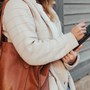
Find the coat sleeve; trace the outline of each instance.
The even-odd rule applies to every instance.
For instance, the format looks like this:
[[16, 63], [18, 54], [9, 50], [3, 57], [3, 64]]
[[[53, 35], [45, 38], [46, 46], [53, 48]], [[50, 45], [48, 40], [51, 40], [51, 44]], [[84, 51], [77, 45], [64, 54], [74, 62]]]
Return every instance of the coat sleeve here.
[[80, 55], [78, 53], [76, 62], [72, 65], [70, 65], [66, 63], [64, 63], [65, 67], [69, 70], [71, 70], [77, 66], [79, 62], [80, 58]]
[[6, 6], [3, 18], [3, 23], [6, 28], [6, 32], [7, 32], [9, 36], [17, 51], [23, 59], [26, 62], [31, 65], [41, 65], [45, 64], [58, 60], [64, 56], [73, 49], [77, 46], [78, 46], [78, 43], [76, 39], [72, 33], [70, 33], [63, 35], [60, 37], [56, 39], [40, 40], [38, 39], [37, 32], [35, 30], [35, 25], [34, 20], [32, 14], [29, 9], [27, 5], [21, 0], [17, 2], [16, 2], [12, 0], [8, 2]]

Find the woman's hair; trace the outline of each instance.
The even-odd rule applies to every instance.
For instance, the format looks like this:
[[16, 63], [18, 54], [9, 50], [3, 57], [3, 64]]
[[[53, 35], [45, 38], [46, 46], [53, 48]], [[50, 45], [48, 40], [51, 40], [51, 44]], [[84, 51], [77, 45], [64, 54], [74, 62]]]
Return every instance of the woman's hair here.
[[53, 4], [55, 4], [55, 0], [35, 0], [42, 5], [44, 9], [44, 10], [51, 20], [53, 20], [55, 17], [55, 15], [52, 11]]

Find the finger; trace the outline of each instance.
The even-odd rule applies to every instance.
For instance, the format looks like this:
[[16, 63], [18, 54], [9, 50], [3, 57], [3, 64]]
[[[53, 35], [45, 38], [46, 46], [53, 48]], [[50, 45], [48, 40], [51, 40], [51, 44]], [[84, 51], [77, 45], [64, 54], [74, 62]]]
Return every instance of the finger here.
[[68, 54], [69, 61], [72, 61], [74, 57], [74, 55], [72, 54]]
[[77, 56], [77, 52], [73, 51], [71, 51], [68, 57], [72, 60], [73, 59]]
[[86, 27], [78, 27], [79, 31], [78, 29], [79, 33], [81, 31], [86, 31]]
[[80, 45], [75, 51], [75, 52], [79, 52], [80, 50], [83, 46], [84, 45]]
[[64, 57], [62, 60], [66, 63], [70, 62]]
[[86, 33], [86, 28], [84, 28], [78, 27], [77, 32], [78, 34], [82, 34]]
[[82, 27], [81, 30], [86, 30], [86, 27]]
[[83, 27], [87, 26], [86, 25], [85, 22], [82, 22], [78, 24], [78, 26]]
[[71, 51], [70, 51], [69, 55], [74, 55], [75, 52], [73, 50]]
[[78, 25], [78, 27], [79, 29], [86, 28], [86, 25]]
[[81, 33], [78, 35], [85, 35], [86, 31], [87, 30], [82, 30], [78, 33]]
[[68, 56], [69, 55], [66, 55], [65, 58], [68, 62], [70, 59]]

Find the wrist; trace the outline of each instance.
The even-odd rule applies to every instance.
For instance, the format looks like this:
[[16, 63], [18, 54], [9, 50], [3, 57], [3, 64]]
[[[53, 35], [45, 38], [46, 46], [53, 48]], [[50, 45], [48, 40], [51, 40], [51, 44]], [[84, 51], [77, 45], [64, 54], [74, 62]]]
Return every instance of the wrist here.
[[75, 64], [77, 60], [77, 55], [75, 59], [73, 62], [68, 62], [69, 65], [74, 65]]

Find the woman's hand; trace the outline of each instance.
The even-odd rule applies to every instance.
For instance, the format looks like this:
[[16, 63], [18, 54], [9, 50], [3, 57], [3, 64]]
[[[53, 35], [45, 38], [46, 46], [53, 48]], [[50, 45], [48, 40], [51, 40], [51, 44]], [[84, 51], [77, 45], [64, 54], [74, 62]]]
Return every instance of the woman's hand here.
[[68, 53], [67, 55], [62, 58], [63, 62], [67, 63], [68, 64], [72, 65], [76, 62], [77, 58], [76, 60], [77, 56], [78, 53], [82, 47], [82, 45], [80, 45], [74, 52], [73, 50]]
[[80, 23], [74, 27], [73, 28], [71, 31], [71, 32], [76, 38], [78, 42], [82, 37], [83, 39], [83, 37], [86, 32], [86, 24], [84, 23]]

